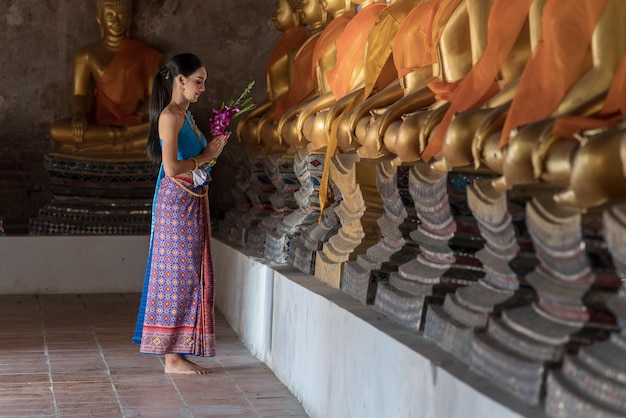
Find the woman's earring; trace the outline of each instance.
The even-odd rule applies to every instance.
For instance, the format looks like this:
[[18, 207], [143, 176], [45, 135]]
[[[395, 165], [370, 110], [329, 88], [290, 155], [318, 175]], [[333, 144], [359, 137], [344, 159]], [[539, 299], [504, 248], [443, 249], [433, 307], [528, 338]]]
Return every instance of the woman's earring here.
[[184, 85], [181, 83], [180, 88], [181, 93], [184, 93], [185, 91]]

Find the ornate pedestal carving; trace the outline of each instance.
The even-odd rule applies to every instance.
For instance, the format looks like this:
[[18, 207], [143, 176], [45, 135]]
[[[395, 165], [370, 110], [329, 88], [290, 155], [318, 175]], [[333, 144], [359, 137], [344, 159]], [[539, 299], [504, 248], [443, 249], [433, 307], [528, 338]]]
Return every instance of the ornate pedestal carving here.
[[158, 167], [154, 164], [143, 159], [131, 160], [109, 159], [93, 159], [63, 155], [54, 153], [46, 156], [44, 162], [47, 170], [50, 174], [53, 199], [39, 211], [37, 218], [30, 220], [30, 235], [85, 235], [150, 234], [151, 207]]
[[476, 257], [482, 262], [485, 276], [476, 283], [460, 288], [454, 293], [447, 293], [443, 306], [429, 305], [424, 332], [425, 337], [429, 338], [464, 361], [468, 358], [471, 335], [474, 329], [482, 329], [486, 327], [489, 315], [493, 312], [495, 306], [503, 303], [512, 297], [519, 286], [517, 276], [508, 263], [516, 256], [519, 250], [511, 215], [508, 209], [507, 194], [493, 189], [491, 178], [475, 182], [467, 187], [468, 204], [477, 221], [482, 236], [485, 240], [485, 247], [476, 253]]
[[486, 332], [476, 332], [473, 336], [469, 361], [471, 368], [529, 404], [538, 405], [542, 394], [546, 367], [558, 364], [562, 360], [566, 346], [572, 335], [581, 329], [590, 316], [581, 299], [592, 283], [595, 276], [590, 267], [581, 230], [581, 216], [578, 212], [557, 206], [550, 195], [539, 195], [528, 203], [526, 211], [527, 227], [533, 242], [539, 265], [526, 277], [526, 281], [533, 286], [538, 295], [538, 300], [531, 305], [503, 311], [501, 318], [491, 317]]
[[265, 254], [266, 237], [270, 231], [275, 230], [278, 224], [286, 214], [291, 213], [297, 206], [293, 193], [299, 189], [299, 183], [294, 172], [294, 160], [293, 155], [282, 153], [270, 154], [265, 156], [262, 161], [265, 169], [265, 173], [275, 190], [268, 198], [271, 205], [271, 209], [269, 213], [262, 215], [262, 218], [255, 229], [248, 232], [247, 247], [255, 253], [260, 254]]
[[236, 229], [237, 222], [242, 216], [246, 212], [251, 209], [251, 202], [248, 196], [248, 191], [250, 187], [250, 178], [252, 161], [246, 153], [242, 158], [236, 158], [238, 169], [235, 174], [236, 178], [236, 186], [232, 191], [232, 195], [235, 203], [232, 209], [227, 211], [223, 219], [218, 221], [218, 234], [229, 241], [238, 243], [245, 242], [245, 238], [237, 235], [240, 231]]
[[626, 206], [618, 205], [604, 212], [604, 233], [609, 250], [612, 255], [616, 271], [623, 282], [618, 292], [609, 302], [609, 306], [617, 318], [620, 331], [611, 335], [607, 341], [596, 343], [583, 348], [575, 355], [566, 355], [561, 370], [551, 371], [547, 379], [546, 413], [553, 417], [626, 417]]
[[311, 275], [315, 274], [316, 256], [318, 251], [322, 249], [323, 244], [331, 237], [335, 235], [339, 226], [339, 219], [335, 211], [335, 209], [341, 200], [338, 200], [331, 206], [324, 210], [320, 221], [310, 225], [303, 231], [298, 239], [293, 241], [294, 247], [290, 252], [288, 263], [305, 273]]
[[[276, 188], [271, 182], [266, 170], [267, 159], [266, 156], [256, 154], [248, 157], [251, 161], [250, 168], [250, 184], [246, 194], [250, 201], [250, 208], [240, 215], [230, 233], [230, 240], [243, 247], [247, 247], [262, 253], [263, 247], [263, 243], [259, 243], [258, 235], [252, 236], [252, 240], [249, 244], [249, 232], [257, 229], [261, 221], [266, 217], [275, 214], [271, 202], [270, 197], [276, 192]], [[262, 235], [263, 240], [266, 235]]]
[[[364, 304], [373, 304], [378, 281], [388, 279], [389, 269], [382, 271], [383, 263], [389, 262], [394, 254], [398, 253], [405, 247], [406, 239], [401, 228], [408, 215], [407, 209], [400, 193], [398, 177], [406, 176], [407, 172], [406, 167], [397, 168], [392, 166], [390, 161], [382, 161], [377, 166], [376, 181], [379, 193], [382, 199], [384, 210], [384, 214], [377, 221], [382, 237], [375, 245], [368, 248], [365, 254], [359, 254], [356, 261], [350, 261], [345, 264], [341, 280], [341, 287], [343, 291], [354, 297]], [[404, 261], [408, 261], [405, 254]], [[414, 250], [411, 255], [415, 257]]]
[[292, 247], [292, 241], [298, 237], [304, 228], [317, 221], [320, 212], [319, 201], [319, 186], [324, 164], [324, 154], [310, 154], [304, 149], [300, 149], [293, 156], [293, 170], [292, 170], [300, 185], [299, 189], [292, 194], [297, 204], [297, 209], [281, 218], [273, 232], [267, 233], [265, 240], [265, 257], [278, 263], [284, 264], [288, 262]]
[[[419, 252], [416, 258], [400, 266], [397, 273], [391, 273], [388, 283], [379, 283], [374, 306], [394, 320], [412, 329], [419, 330], [423, 322], [423, 316], [427, 302], [441, 299], [447, 293], [459, 286], [474, 282], [482, 273], [479, 265], [471, 253], [482, 246], [482, 240], [473, 240], [471, 236], [478, 237], [478, 233], [465, 216], [459, 216], [455, 223], [449, 200], [449, 195], [456, 197], [456, 193], [449, 193], [448, 189], [460, 188], [464, 192], [468, 179], [462, 175], [449, 180], [449, 175], [432, 171], [429, 166], [420, 162], [410, 169], [410, 192], [414, 202], [417, 215], [421, 222], [416, 230], [409, 235], [419, 248]], [[451, 246], [451, 241], [460, 226], [464, 233], [457, 239], [455, 251]], [[462, 207], [462, 202], [457, 200], [456, 208]]]
[[[332, 236], [323, 246], [316, 256], [315, 277], [334, 288], [340, 288], [340, 281], [344, 263], [352, 256], [361, 252], [357, 247], [364, 243], [363, 251], [379, 239], [379, 235], [376, 220], [382, 212], [382, 204], [375, 185], [375, 163], [371, 161], [360, 161], [356, 152], [339, 154], [333, 157], [330, 176], [336, 188], [340, 191], [342, 198], [341, 203], [335, 208], [335, 212], [339, 218], [341, 225], [336, 235]], [[364, 230], [365, 225], [368, 231], [367, 240]]]

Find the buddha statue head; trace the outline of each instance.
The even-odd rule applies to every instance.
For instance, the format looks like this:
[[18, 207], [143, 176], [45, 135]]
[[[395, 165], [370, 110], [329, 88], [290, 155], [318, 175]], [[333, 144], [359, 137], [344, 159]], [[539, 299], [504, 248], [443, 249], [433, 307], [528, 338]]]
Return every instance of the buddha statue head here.
[[300, 21], [302, 20], [304, 4], [304, 0], [288, 0], [288, 2], [294, 14], [298, 17]]
[[132, 18], [132, 4], [131, 0], [96, 0], [97, 15], [96, 19], [100, 27], [100, 32], [101, 38], [115, 37], [113, 38], [128, 37]]
[[310, 25], [314, 32], [323, 28], [326, 24], [328, 20], [328, 15], [322, 7], [321, 0], [302, 0], [302, 7], [300, 13], [301, 18], [301, 22], [305, 25]]
[[356, 11], [356, 5], [350, 0], [319, 0], [323, 11], [335, 17], [339, 15], [348, 11]]
[[283, 32], [290, 28], [295, 27], [300, 25], [300, 17], [301, 1], [291, 0], [277, 0], [275, 9], [272, 20], [275, 26], [276, 30]]

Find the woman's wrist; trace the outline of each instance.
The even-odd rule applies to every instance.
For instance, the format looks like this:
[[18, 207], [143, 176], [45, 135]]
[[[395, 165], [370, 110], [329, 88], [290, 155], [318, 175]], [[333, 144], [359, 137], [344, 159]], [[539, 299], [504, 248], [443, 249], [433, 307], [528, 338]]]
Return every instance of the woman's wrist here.
[[197, 170], [200, 165], [199, 161], [195, 158], [191, 157], [193, 158], [190, 158], [190, 162], [191, 160], [194, 164], [194, 168], [191, 170], [193, 171]]

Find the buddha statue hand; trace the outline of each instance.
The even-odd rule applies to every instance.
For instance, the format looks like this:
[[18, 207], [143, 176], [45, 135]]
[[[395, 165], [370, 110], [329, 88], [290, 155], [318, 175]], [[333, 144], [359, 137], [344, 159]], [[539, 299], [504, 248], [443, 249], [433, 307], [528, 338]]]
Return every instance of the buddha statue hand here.
[[72, 137], [75, 143], [78, 144], [82, 142], [84, 137], [85, 132], [88, 124], [86, 118], [82, 115], [76, 115], [72, 118], [71, 125], [72, 133]]
[[361, 145], [357, 152], [360, 157], [365, 158], [373, 159], [382, 157], [387, 154], [386, 149], [383, 151], [384, 148], [382, 139], [378, 134], [378, 124], [382, 115], [384, 114], [384, 109], [374, 109], [369, 112], [371, 117], [367, 118], [362, 118], [357, 125], [355, 132], [357, 140]]

